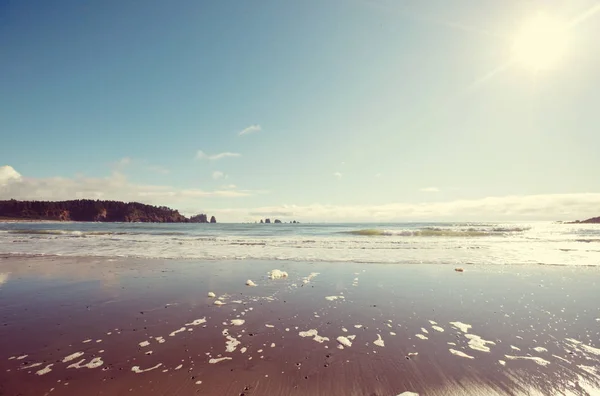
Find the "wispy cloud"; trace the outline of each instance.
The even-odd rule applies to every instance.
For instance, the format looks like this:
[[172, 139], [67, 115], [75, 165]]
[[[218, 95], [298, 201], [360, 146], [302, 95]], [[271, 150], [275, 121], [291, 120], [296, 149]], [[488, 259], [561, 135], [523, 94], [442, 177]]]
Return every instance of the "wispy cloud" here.
[[382, 174], [380, 173], [378, 173], [373, 176], [376, 178], [381, 178], [382, 176]]
[[236, 187], [236, 185], [234, 184], [229, 184], [227, 185], [223, 185], [219, 187], [222, 189], [235, 189]]
[[424, 187], [426, 188], [422, 188], [418, 191], [432, 193], [436, 193], [440, 191], [439, 188], [435, 187]]
[[198, 150], [195, 158], [198, 160], [205, 160], [203, 159], [212, 160], [217, 160], [230, 157], [240, 157], [241, 155], [242, 154], [231, 152], [224, 152], [216, 154], [211, 155], [205, 154], [202, 150]]
[[1, 166], [0, 171], [0, 199], [45, 200], [96, 199], [118, 200], [123, 201], [137, 201], [150, 204], [178, 206], [192, 202], [197, 198], [231, 198], [244, 197], [264, 193], [259, 191], [249, 190], [240, 190], [232, 188], [209, 191], [192, 188], [180, 189], [165, 185], [144, 185], [131, 182], [124, 174], [116, 171], [106, 177], [93, 178], [80, 176], [72, 178], [57, 177], [45, 178], [30, 178], [24, 177], [11, 166]]
[[212, 174], [212, 178], [215, 180], [220, 180], [218, 179], [226, 178], [226, 174], [224, 172], [220, 171], [214, 171]]
[[343, 175], [341, 175], [343, 174], [339, 172], [335, 172], [334, 174], [333, 172], [333, 176], [339, 179], [341, 179]]
[[244, 129], [237, 134], [240, 136], [242, 136], [257, 132], [258, 132], [262, 130], [261, 126], [257, 124], [258, 125], [252, 125]]
[[169, 170], [161, 166], [154, 165], [151, 165], [146, 167], [146, 169], [150, 171], [158, 174], [165, 175], [169, 174], [170, 172]]
[[574, 193], [572, 194], [556, 194], [488, 197], [484, 198], [443, 202], [393, 203], [379, 205], [325, 205], [321, 204], [303, 205], [283, 205], [248, 208], [215, 209], [210, 211], [223, 221], [255, 221], [257, 216], [280, 216], [302, 221], [319, 222], [383, 222], [406, 221], [493, 221], [566, 220], [583, 219], [597, 216], [600, 205], [600, 193]]

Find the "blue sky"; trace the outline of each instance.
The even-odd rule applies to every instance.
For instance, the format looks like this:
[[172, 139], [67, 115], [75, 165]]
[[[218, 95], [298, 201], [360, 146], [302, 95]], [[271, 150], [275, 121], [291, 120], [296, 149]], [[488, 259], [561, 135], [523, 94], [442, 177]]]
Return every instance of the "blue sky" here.
[[[475, 214], [484, 218], [554, 218], [592, 215], [600, 206], [598, 108], [600, 101], [600, 7], [591, 0], [562, 1], [468, 0], [411, 2], [381, 0], [232, 1], [88, 1], [0, 1], [0, 170], [0, 198], [61, 199], [90, 197], [132, 200], [173, 206], [187, 213], [210, 211], [229, 221], [249, 220], [267, 213], [313, 220], [417, 219], [421, 217], [467, 218]], [[540, 12], [565, 27], [566, 49], [558, 60], [533, 68], [515, 58], [514, 43], [524, 40], [521, 28]], [[507, 210], [516, 200], [525, 206], [519, 214]], [[545, 212], [533, 210], [541, 199], [549, 202]], [[555, 43], [537, 42], [532, 50]], [[490, 199], [503, 205], [490, 207]]]

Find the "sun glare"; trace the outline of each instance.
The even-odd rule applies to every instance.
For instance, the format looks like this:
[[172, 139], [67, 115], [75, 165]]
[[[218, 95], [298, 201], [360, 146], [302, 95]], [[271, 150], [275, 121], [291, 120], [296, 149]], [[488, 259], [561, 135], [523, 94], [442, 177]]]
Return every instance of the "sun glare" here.
[[539, 14], [524, 23], [522, 29], [515, 35], [513, 46], [513, 52], [514, 60], [527, 68], [536, 72], [542, 70], [556, 67], [565, 54], [567, 49], [567, 25], [561, 21], [545, 14]]

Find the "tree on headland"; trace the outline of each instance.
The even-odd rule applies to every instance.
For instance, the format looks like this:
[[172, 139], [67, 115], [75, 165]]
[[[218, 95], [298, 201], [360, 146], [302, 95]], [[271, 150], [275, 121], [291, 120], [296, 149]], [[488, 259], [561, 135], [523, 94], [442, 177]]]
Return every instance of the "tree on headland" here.
[[[45, 201], [18, 201], [13, 199], [6, 201], [0, 201], [0, 218], [22, 220], [80, 221], [89, 222], [153, 222], [166, 223], [195, 222], [197, 216], [188, 219], [177, 211], [164, 206], [159, 207], [135, 202], [129, 202], [94, 200]], [[206, 215], [200, 215], [206, 221]]]

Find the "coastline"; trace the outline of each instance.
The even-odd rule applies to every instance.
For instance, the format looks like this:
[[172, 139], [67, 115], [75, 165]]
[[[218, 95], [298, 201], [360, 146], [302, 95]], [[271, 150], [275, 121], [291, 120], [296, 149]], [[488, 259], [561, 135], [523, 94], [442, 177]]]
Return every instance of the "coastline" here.
[[[219, 395], [355, 395], [395, 395], [410, 391], [421, 395], [540, 394], [561, 390], [564, 394], [598, 394], [600, 390], [600, 346], [597, 340], [600, 312], [595, 301], [600, 270], [592, 267], [467, 266], [465, 273], [457, 273], [451, 265], [397, 265], [244, 261], [198, 261], [41, 257], [2, 257], [0, 264], [0, 296], [5, 303], [0, 311], [0, 382], [5, 393], [79, 395], [92, 387], [97, 394], [153, 395], [196, 392]], [[267, 272], [276, 268], [289, 272], [288, 278], [268, 279]], [[216, 306], [208, 291], [222, 298], [224, 305]], [[258, 286], [245, 286], [249, 278]], [[69, 356], [84, 353], [65, 362]]]

